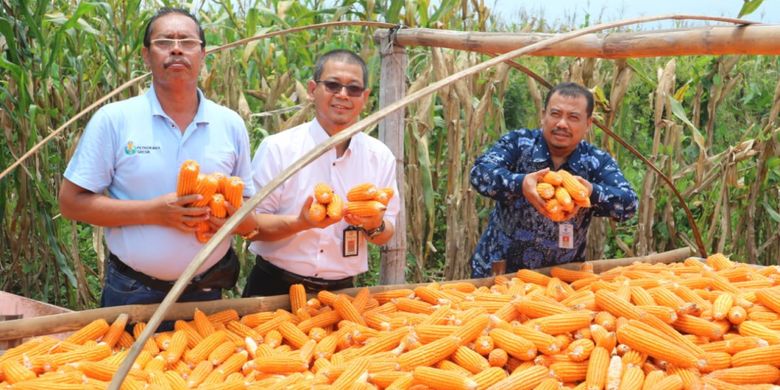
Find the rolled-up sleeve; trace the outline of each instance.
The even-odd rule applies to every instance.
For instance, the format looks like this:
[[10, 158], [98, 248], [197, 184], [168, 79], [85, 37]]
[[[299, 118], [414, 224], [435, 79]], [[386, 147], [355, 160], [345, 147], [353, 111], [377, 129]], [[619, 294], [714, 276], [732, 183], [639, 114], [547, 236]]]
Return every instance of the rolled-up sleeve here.
[[522, 195], [522, 184], [525, 177], [525, 173], [516, 173], [510, 169], [518, 159], [522, 151], [522, 147], [518, 141], [519, 134], [516, 130], [503, 136], [487, 151], [476, 159], [470, 173], [470, 183], [480, 194], [498, 201], [506, 201], [515, 199]]
[[626, 179], [613, 158], [605, 153], [600, 153], [601, 167], [595, 174], [594, 178], [591, 182], [593, 189], [591, 196], [591, 202], [593, 206], [594, 215], [602, 217], [609, 217], [618, 221], [624, 221], [633, 217], [636, 212], [638, 205], [638, 197], [631, 185]]

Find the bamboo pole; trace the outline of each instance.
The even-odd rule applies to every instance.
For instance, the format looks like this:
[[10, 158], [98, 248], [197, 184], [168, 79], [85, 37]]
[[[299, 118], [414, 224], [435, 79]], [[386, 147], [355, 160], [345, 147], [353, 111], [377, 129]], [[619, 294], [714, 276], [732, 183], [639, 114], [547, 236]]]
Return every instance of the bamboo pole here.
[[[718, 21], [750, 24], [745, 26], [716, 26], [657, 31], [613, 33], [602, 36], [591, 34], [583, 36], [542, 49], [532, 51], [527, 55], [540, 56], [562, 56], [606, 58], [610, 59], [690, 55], [718, 55], [729, 54], [752, 55], [780, 55], [780, 25], [764, 25], [724, 18], [712, 18]], [[559, 34], [529, 33], [504, 33], [470, 32], [417, 28], [400, 30], [396, 36], [396, 44], [406, 46], [431, 46], [478, 52], [486, 54], [497, 53], [504, 53], [542, 41]]]
[[[397, 196], [400, 202], [400, 208], [396, 219], [395, 232], [389, 242], [380, 248], [380, 284], [397, 284], [405, 282], [406, 250], [406, 238], [405, 175], [404, 138], [405, 120], [405, 110], [398, 110], [385, 117], [379, 124], [379, 138], [394, 154], [396, 161], [396, 181], [398, 185], [398, 192]], [[379, 98], [380, 109], [402, 98], [406, 93], [406, 74], [407, 58], [405, 48], [392, 44], [393, 33], [379, 30], [377, 41], [381, 58], [381, 68]]]
[[[77, 330], [98, 319], [104, 319], [110, 322], [122, 313], [128, 314], [129, 323], [149, 320], [159, 305], [154, 303], [144, 305], [131, 305], [111, 307], [7, 321], [0, 321], [0, 340], [11, 340]], [[236, 310], [239, 316], [265, 311], [272, 311], [278, 309], [289, 309], [290, 302], [288, 294], [277, 296], [244, 298], [212, 301], [175, 303], [165, 315], [163, 320], [190, 320], [196, 308], [207, 314], [229, 309]], [[593, 267], [594, 273], [600, 273], [616, 267], [629, 265], [635, 262], [667, 264], [684, 260], [695, 253], [689, 248], [680, 248], [673, 250], [644, 256], [619, 259], [607, 259], [588, 261]], [[372, 294], [395, 289], [411, 289], [429, 284], [419, 283], [417, 284], [398, 284], [367, 287]], [[443, 282], [443, 285], [456, 282], [470, 282], [478, 287], [494, 285], [494, 277]], [[568, 263], [555, 266], [571, 269], [578, 269], [582, 263]], [[338, 292], [354, 296], [362, 288], [349, 288]], [[544, 267], [536, 270], [548, 275], [552, 267]]]
[[[329, 138], [284, 170], [251, 198], [232, 216], [223, 225], [202, 248], [184, 271], [160, 305], [139, 337], [130, 349], [126, 358], [119, 367], [108, 388], [112, 390], [118, 390], [146, 341], [158, 326], [173, 303], [178, 299], [197, 271], [222, 240], [226, 238], [254, 208], [274, 190], [291, 176], [335, 146], [347, 140], [357, 133], [375, 125], [381, 119], [391, 113], [460, 79], [471, 76], [512, 58], [587, 34], [627, 25], [669, 19], [713, 19], [709, 17], [694, 16], [662, 15], [627, 19], [615, 22], [596, 25], [559, 35], [548, 39], [498, 56], [451, 75], [415, 92], [354, 124]], [[746, 23], [739, 19], [737, 23]]]

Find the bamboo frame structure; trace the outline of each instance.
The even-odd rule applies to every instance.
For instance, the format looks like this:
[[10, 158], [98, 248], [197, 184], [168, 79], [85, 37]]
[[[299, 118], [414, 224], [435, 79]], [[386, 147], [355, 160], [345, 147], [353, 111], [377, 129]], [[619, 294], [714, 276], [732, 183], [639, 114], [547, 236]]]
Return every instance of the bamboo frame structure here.
[[[594, 57], [610, 59], [666, 56], [735, 54], [744, 55], [779, 55], [780, 49], [776, 38], [780, 35], [780, 25], [763, 25], [731, 18], [731, 22], [746, 24], [738, 27], [724, 26], [716, 26], [644, 32], [618, 32], [600, 36], [593, 34], [583, 36], [527, 53], [533, 56], [557, 56]], [[432, 46], [490, 54], [503, 53], [553, 37], [558, 34], [528, 33], [505, 33], [471, 32], [416, 28], [399, 30], [395, 35], [395, 44], [403, 46]], [[718, 17], [717, 21], [728, 21]]]

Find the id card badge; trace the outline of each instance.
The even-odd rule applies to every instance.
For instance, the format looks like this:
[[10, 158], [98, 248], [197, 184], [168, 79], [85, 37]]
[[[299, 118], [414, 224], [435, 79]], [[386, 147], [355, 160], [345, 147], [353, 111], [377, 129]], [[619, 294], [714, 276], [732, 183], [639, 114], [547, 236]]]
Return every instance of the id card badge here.
[[344, 229], [343, 233], [342, 248], [342, 253], [343, 257], [353, 257], [358, 255], [359, 251], [359, 245], [360, 229], [351, 225]]
[[573, 249], [573, 224], [569, 223], [560, 223], [559, 226], [559, 248], [566, 249]]

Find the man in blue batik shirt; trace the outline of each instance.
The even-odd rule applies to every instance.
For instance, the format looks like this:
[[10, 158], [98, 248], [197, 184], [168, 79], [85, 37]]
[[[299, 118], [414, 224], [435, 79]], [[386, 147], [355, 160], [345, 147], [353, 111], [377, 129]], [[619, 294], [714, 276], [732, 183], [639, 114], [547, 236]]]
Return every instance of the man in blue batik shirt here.
[[[632, 217], [636, 211], [638, 202], [636, 194], [610, 155], [583, 140], [592, 125], [593, 97], [590, 91], [576, 83], [563, 83], [554, 87], [546, 97], [541, 129], [522, 129], [509, 132], [476, 160], [470, 176], [472, 185], [479, 193], [497, 201], [471, 261], [472, 277], [485, 277], [491, 274], [492, 263], [497, 260], [506, 260], [506, 271], [510, 273], [522, 268], [532, 269], [576, 261], [583, 261], [589, 224], [592, 216], [603, 216], [622, 221]], [[550, 170], [561, 170], [569, 171], [589, 190], [592, 208], [576, 208], [567, 221], [553, 222], [544, 207], [545, 202], [538, 194], [536, 187], [542, 176]]]

